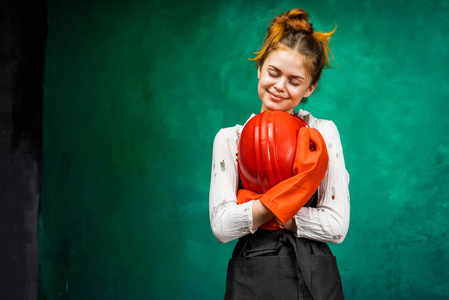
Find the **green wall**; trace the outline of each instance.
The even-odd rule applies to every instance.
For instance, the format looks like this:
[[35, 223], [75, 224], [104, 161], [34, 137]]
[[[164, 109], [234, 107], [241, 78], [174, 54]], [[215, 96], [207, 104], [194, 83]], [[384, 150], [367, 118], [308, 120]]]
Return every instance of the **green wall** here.
[[336, 23], [339, 28], [332, 39], [334, 55], [340, 67], [325, 71], [319, 88], [304, 107], [318, 117], [334, 120], [340, 130], [347, 166], [351, 176], [351, 226], [344, 244], [331, 246], [337, 257], [347, 299], [440, 299], [449, 296], [448, 246], [449, 152], [448, 84], [449, 6], [447, 1], [267, 1], [137, 1], [88, 1], [48, 0], [48, 34], [44, 91], [44, 172], [39, 234], [40, 252], [39, 299], [222, 299], [227, 265], [234, 243], [220, 244], [210, 230], [208, 214], [208, 195], [213, 137], [220, 128], [243, 123], [251, 113], [260, 110], [255, 65], [246, 59], [259, 48], [271, 17], [293, 7], [302, 7], [310, 13], [316, 29], [330, 31]]

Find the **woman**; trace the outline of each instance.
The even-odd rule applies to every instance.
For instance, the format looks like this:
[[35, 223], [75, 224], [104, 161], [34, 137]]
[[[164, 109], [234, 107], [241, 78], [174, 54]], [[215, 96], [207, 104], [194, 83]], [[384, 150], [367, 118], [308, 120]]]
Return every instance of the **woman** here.
[[[343, 299], [341, 281], [335, 259], [326, 243], [341, 243], [345, 238], [349, 224], [349, 176], [346, 170], [339, 133], [334, 122], [315, 118], [308, 111], [300, 110], [297, 115], [306, 121], [311, 127], [300, 131], [298, 138], [313, 142], [323, 150], [315, 158], [318, 164], [324, 165], [324, 172], [317, 185], [318, 189], [310, 200], [304, 195], [312, 195], [316, 190], [297, 191], [285, 182], [280, 183], [264, 194], [259, 195], [239, 189], [239, 177], [237, 160], [238, 142], [243, 126], [239, 125], [234, 127], [221, 129], [217, 134], [214, 141], [209, 206], [212, 231], [218, 240], [223, 243], [239, 239], [229, 263], [225, 299]], [[258, 91], [262, 104], [261, 112], [267, 110], [282, 111], [294, 114], [295, 107], [306, 100], [316, 88], [324, 66], [330, 67], [328, 53], [332, 54], [328, 46], [329, 40], [334, 31], [328, 33], [314, 32], [307, 13], [301, 9], [295, 9], [278, 15], [271, 23], [262, 48], [254, 59], [257, 63], [259, 80]], [[284, 201], [294, 202], [296, 209], [288, 220], [281, 218], [276, 206]], [[300, 180], [311, 180], [307, 177]]]

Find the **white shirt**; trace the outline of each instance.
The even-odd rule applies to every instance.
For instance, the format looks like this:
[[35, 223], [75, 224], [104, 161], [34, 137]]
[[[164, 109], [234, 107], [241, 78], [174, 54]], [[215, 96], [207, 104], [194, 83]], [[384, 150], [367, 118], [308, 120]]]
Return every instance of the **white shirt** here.
[[[348, 230], [350, 214], [349, 175], [345, 167], [342, 147], [338, 130], [332, 121], [314, 118], [308, 111], [300, 110], [297, 114], [306, 121], [310, 127], [315, 128], [319, 131], [325, 140], [329, 157], [328, 169], [318, 189], [317, 207], [302, 207], [294, 217], [298, 229], [295, 236], [318, 241], [340, 244], [344, 239]], [[236, 196], [238, 187], [239, 177], [237, 163], [238, 142], [243, 126], [237, 126], [221, 129], [215, 136], [213, 147], [212, 168], [209, 198], [209, 211], [212, 230], [217, 239], [223, 244], [253, 232], [252, 207], [253, 201], [238, 205]]]

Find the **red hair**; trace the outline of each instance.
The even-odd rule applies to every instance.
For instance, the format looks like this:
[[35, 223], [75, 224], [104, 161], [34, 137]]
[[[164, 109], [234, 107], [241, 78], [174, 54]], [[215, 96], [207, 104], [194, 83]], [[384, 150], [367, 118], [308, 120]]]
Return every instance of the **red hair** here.
[[301, 9], [297, 8], [283, 13], [274, 18], [269, 27], [265, 39], [264, 44], [261, 50], [255, 53], [257, 57], [250, 59], [256, 61], [257, 67], [261, 67], [269, 54], [273, 51], [283, 46], [302, 54], [306, 59], [305, 66], [311, 77], [311, 85], [315, 85], [319, 80], [324, 66], [332, 69], [329, 58], [329, 53], [334, 58], [329, 46], [330, 44], [330, 39], [336, 28], [330, 32], [314, 32], [313, 24], [309, 22], [309, 16], [307, 12]]

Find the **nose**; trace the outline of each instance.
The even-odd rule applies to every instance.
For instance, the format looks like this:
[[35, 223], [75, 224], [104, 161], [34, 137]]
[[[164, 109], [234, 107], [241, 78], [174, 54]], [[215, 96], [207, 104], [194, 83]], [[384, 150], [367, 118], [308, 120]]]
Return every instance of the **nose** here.
[[284, 91], [285, 87], [286, 80], [284, 78], [280, 78], [274, 85], [274, 89], [277, 91]]

